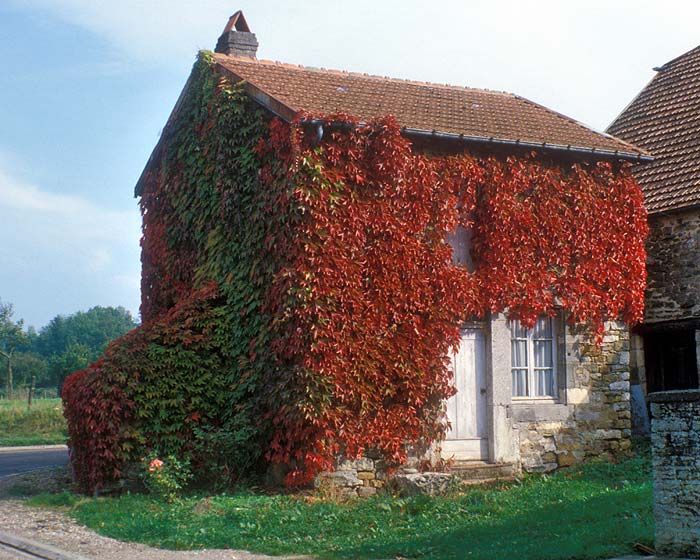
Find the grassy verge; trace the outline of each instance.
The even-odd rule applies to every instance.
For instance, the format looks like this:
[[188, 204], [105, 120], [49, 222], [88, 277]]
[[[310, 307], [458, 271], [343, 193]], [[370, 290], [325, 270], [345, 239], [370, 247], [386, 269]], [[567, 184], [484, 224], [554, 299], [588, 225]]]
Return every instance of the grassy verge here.
[[33, 402], [31, 409], [27, 407], [26, 401], [14, 400], [0, 400], [0, 446], [20, 446], [65, 443], [67, 436], [65, 420], [62, 414], [62, 405], [60, 399], [38, 399]]
[[631, 553], [635, 542], [652, 545], [652, 491], [648, 458], [636, 458], [617, 465], [597, 463], [547, 476], [528, 476], [522, 483], [498, 488], [477, 488], [447, 497], [398, 499], [387, 496], [341, 504], [296, 496], [269, 496], [245, 493], [207, 497], [189, 495], [172, 506], [141, 494], [114, 498], [88, 499], [66, 494], [37, 496], [29, 501], [35, 505], [68, 507], [71, 515], [80, 522], [107, 536], [171, 549], [238, 548], [272, 554], [315, 554], [322, 558], [373, 558], [472, 559], [517, 558], [523, 560], [596, 559]]

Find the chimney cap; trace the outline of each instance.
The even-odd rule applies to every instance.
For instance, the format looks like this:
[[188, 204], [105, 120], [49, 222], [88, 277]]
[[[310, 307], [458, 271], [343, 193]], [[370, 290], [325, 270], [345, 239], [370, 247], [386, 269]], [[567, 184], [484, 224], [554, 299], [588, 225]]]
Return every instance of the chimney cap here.
[[238, 10], [230, 17], [223, 31], [223, 35], [224, 34], [234, 30], [241, 32], [250, 32], [250, 29], [248, 25], [242, 10]]

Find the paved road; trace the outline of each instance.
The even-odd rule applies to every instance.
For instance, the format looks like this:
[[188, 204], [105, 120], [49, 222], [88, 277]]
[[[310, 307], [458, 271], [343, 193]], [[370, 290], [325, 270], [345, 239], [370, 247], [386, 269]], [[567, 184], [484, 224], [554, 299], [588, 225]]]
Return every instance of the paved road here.
[[66, 448], [54, 448], [40, 449], [35, 448], [26, 450], [0, 450], [0, 478], [10, 475], [28, 471], [42, 467], [57, 466], [61, 466], [67, 464], [68, 460], [68, 453]]

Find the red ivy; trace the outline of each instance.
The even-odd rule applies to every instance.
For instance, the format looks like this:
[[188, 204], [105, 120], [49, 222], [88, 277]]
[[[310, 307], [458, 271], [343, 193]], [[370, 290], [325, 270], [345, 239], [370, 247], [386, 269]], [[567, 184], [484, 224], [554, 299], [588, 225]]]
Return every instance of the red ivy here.
[[[331, 468], [338, 452], [354, 457], [370, 449], [399, 464], [405, 457], [407, 445], [431, 441], [444, 434], [440, 405], [452, 392], [445, 356], [458, 341], [459, 322], [501, 310], [531, 326], [539, 314], [553, 314], [559, 305], [567, 309], [571, 323], [587, 323], [600, 336], [606, 320], [621, 318], [633, 324], [642, 319], [645, 267], [646, 218], [641, 193], [628, 168], [607, 163], [562, 165], [531, 158], [479, 159], [466, 154], [438, 158], [414, 152], [392, 117], [361, 125], [347, 114], [325, 118], [326, 134], [322, 147], [313, 149], [301, 126], [272, 121], [269, 140], [258, 150], [288, 164], [286, 176], [278, 176], [266, 169], [262, 175], [271, 183], [281, 180], [294, 184], [293, 195], [305, 218], [296, 231], [279, 239], [279, 249], [291, 259], [271, 293], [279, 308], [286, 308], [287, 323], [272, 346], [281, 363], [292, 364], [297, 384], [307, 388], [306, 394], [273, 413], [275, 429], [269, 459], [295, 466], [288, 477], [289, 484], [306, 483], [320, 470]], [[475, 272], [453, 265], [447, 235], [459, 225], [473, 228]], [[333, 129], [337, 121], [353, 125]]]
[[[186, 373], [193, 360], [189, 355], [185, 357], [189, 363], [178, 364], [176, 358], [193, 348], [203, 347], [207, 353], [214, 354], [216, 349], [210, 340], [216, 324], [216, 313], [211, 311], [220, 296], [215, 284], [207, 284], [179, 302], [158, 319], [138, 327], [109, 344], [103, 357], [85, 369], [69, 375], [63, 385], [62, 396], [68, 428], [71, 460], [78, 485], [85, 493], [100, 489], [120, 479], [124, 474], [124, 467], [138, 460], [144, 443], [152, 447], [163, 447], [165, 438], [175, 439], [186, 445], [190, 439], [188, 422], [201, 415], [201, 410], [221, 393], [222, 386], [213, 386], [207, 399], [198, 399], [197, 388], [201, 383], [193, 380], [177, 383], [176, 374]], [[155, 402], [161, 414], [165, 409], [164, 401], [177, 404], [162, 421], [149, 409]], [[148, 350], [154, 342], [158, 344], [158, 361], [148, 356]], [[179, 371], [161, 371], [169, 366]]]

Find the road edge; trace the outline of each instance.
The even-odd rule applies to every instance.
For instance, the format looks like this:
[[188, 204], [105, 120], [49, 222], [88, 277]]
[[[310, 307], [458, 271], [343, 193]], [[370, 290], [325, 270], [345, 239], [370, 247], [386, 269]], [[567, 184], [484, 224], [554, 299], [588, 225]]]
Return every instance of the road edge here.
[[67, 450], [68, 446], [65, 444], [54, 444], [50, 445], [43, 445], [21, 446], [4, 446], [0, 447], [0, 453], [13, 452], [31, 451], [52, 450]]

